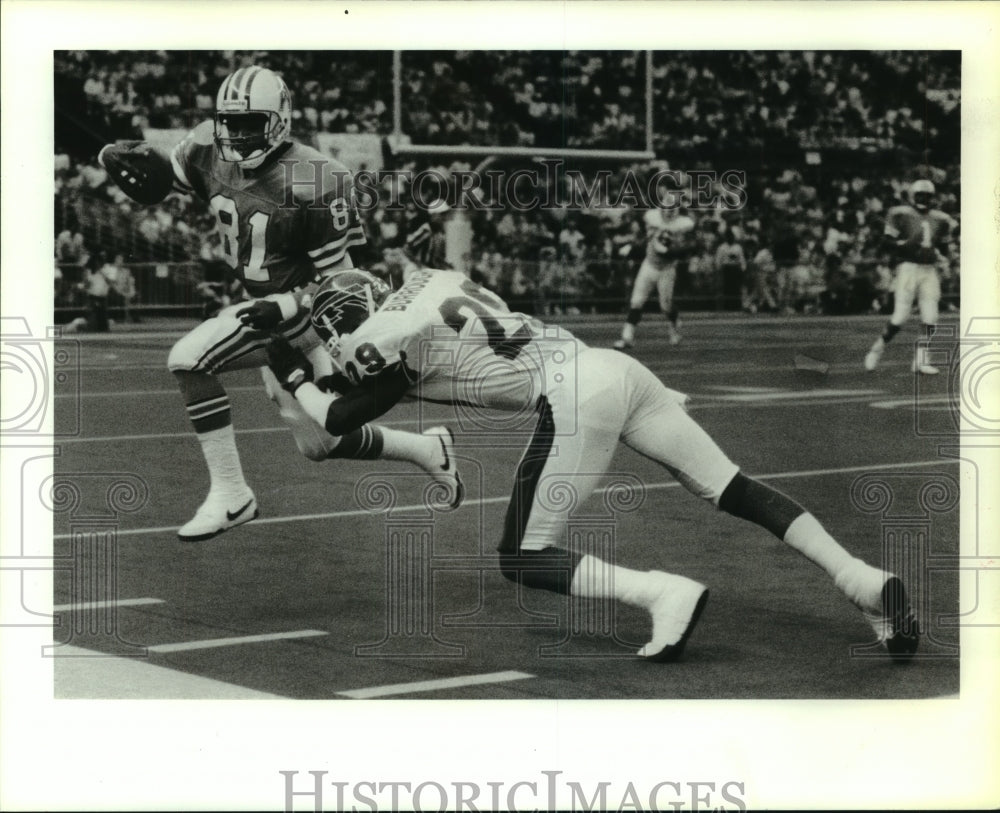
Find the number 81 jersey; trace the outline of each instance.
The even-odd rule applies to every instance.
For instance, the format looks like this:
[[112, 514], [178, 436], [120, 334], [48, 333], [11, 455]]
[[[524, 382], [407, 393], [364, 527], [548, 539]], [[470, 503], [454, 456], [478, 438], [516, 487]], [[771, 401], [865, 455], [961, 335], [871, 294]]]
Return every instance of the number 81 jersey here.
[[461, 272], [438, 270], [415, 271], [401, 288], [388, 297], [379, 310], [343, 339], [335, 362], [356, 385], [394, 364], [402, 364], [413, 386], [408, 395], [426, 401], [519, 411], [533, 409], [539, 397], [566, 380], [566, 371], [573, 368], [579, 340], [563, 329], [543, 324], [523, 314], [511, 312], [499, 297], [468, 279]]
[[197, 126], [172, 150], [171, 159], [178, 187], [207, 202], [214, 214], [225, 260], [253, 298], [284, 292], [307, 284], [342, 260], [350, 247], [366, 243], [363, 227], [353, 202], [353, 184], [349, 171], [340, 163], [307, 146], [290, 141], [279, 147], [259, 169], [244, 170], [237, 163], [222, 161], [214, 144], [212, 123], [207, 121]]

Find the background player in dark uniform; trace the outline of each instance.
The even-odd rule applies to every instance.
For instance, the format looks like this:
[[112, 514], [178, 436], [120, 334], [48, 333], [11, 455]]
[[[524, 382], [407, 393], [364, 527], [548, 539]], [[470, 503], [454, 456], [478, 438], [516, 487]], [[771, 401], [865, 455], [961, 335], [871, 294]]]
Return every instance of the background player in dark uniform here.
[[353, 181], [346, 167], [315, 150], [290, 140], [292, 99], [283, 80], [272, 71], [255, 66], [239, 69], [225, 79], [218, 91], [215, 120], [198, 125], [173, 150], [170, 156], [176, 187], [206, 202], [216, 217], [223, 257], [232, 273], [255, 300], [226, 308], [182, 337], [169, 353], [168, 367], [175, 375], [211, 475], [209, 494], [192, 519], [178, 530], [182, 541], [204, 540], [258, 516], [257, 498], [245, 481], [233, 431], [229, 398], [215, 374], [227, 370], [261, 367], [269, 397], [278, 403], [283, 418], [291, 425], [298, 448], [313, 461], [332, 457], [379, 457], [409, 460], [440, 476], [448, 457], [449, 430], [438, 427], [422, 435], [369, 427], [342, 438], [319, 432], [294, 401], [277, 384], [265, 365], [266, 330], [272, 329], [312, 356], [320, 366], [326, 356], [309, 323], [308, 309], [299, 308], [323, 275], [353, 266], [348, 250], [367, 241], [353, 202]]
[[[942, 260], [939, 250], [943, 251], [950, 240], [955, 222], [946, 213], [930, 207], [936, 190], [930, 180], [918, 180], [910, 186], [910, 199], [912, 204], [893, 207], [888, 213], [884, 233], [886, 243], [896, 269], [894, 293], [895, 299], [894, 312], [880, 337], [874, 342], [865, 358], [865, 368], [870, 371], [876, 368], [888, 342], [894, 337], [909, 318], [915, 298], [919, 304], [921, 320], [927, 340], [931, 337], [938, 320], [938, 308], [941, 292], [937, 266]], [[918, 347], [913, 360], [912, 371], [923, 374], [937, 374], [939, 370], [927, 362], [925, 347]]]

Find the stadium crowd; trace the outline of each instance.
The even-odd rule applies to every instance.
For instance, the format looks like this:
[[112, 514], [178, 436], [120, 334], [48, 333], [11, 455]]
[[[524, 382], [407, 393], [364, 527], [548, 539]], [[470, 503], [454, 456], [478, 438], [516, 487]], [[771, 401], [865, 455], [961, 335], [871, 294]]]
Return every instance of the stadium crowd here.
[[[958, 58], [909, 52], [705, 52], [653, 54], [654, 151], [682, 169], [746, 168], [747, 203], [738, 211], [696, 210], [698, 247], [678, 279], [678, 295], [704, 307], [835, 312], [869, 310], [885, 300], [892, 274], [878, 248], [884, 211], [902, 199], [918, 164], [930, 165], [941, 208], [958, 219]], [[585, 52], [409, 51], [402, 53], [403, 130], [415, 143], [630, 149], [643, 147], [646, 56], [644, 52]], [[101, 127], [106, 138], [140, 137], [145, 128], [187, 128], [212, 114], [217, 86], [230, 70], [243, 64], [262, 64], [280, 71], [294, 92], [296, 137], [309, 142], [316, 132], [389, 134], [392, 130], [391, 52], [187, 52], [65, 51], [56, 53], [57, 98]], [[466, 270], [510, 299], [548, 312], [600, 305], [620, 309], [643, 251], [639, 217], [628, 209], [595, 207], [472, 212], [473, 241]], [[198, 263], [218, 277], [220, 250], [211, 214], [179, 194], [154, 207], [138, 207], [109, 182], [84, 139], [60, 141], [57, 121], [55, 203], [57, 305], [78, 305], [86, 281], [71, 269], [102, 267], [119, 253], [131, 264]], [[408, 216], [386, 208], [387, 196], [365, 216], [371, 246], [363, 261], [375, 265], [405, 241]], [[415, 170], [435, 166], [446, 176], [469, 163], [423, 161], [395, 165]], [[957, 257], [948, 257], [944, 277], [946, 296], [957, 297]], [[643, 175], [650, 165], [617, 165], [608, 187], [616, 190], [627, 172]]]

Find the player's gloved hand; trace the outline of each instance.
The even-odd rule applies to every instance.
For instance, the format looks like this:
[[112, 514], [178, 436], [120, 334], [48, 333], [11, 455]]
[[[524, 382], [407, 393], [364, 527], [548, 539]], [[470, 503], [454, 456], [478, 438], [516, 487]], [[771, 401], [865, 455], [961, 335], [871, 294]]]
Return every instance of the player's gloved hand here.
[[251, 302], [236, 313], [237, 318], [245, 325], [256, 330], [266, 331], [275, 329], [283, 320], [280, 305], [272, 300], [260, 299]]
[[268, 361], [268, 365], [283, 388], [292, 394], [303, 384], [314, 380], [314, 372], [311, 364], [303, 351], [293, 346], [284, 337], [275, 335], [268, 343], [265, 348]]

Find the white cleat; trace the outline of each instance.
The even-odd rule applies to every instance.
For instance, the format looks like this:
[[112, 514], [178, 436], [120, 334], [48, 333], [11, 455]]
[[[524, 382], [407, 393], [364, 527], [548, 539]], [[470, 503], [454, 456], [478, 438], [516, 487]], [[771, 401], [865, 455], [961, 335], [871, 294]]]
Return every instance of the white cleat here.
[[885, 349], [878, 349], [874, 348], [869, 351], [864, 360], [864, 366], [867, 371], [871, 371], [875, 370], [879, 363]]
[[675, 346], [679, 344], [681, 340], [680, 334], [675, 331], [669, 333], [668, 339], [669, 345]]
[[425, 470], [431, 477], [433, 481], [430, 491], [425, 494], [431, 506], [440, 509], [454, 510], [459, 507], [464, 498], [464, 485], [460, 477], [454, 452], [454, 436], [450, 429], [442, 426], [430, 428], [421, 433], [426, 436], [437, 437], [440, 443], [441, 455]]
[[665, 574], [661, 574], [665, 577], [663, 591], [650, 608], [653, 624], [653, 638], [636, 653], [647, 661], [660, 663], [676, 661], [680, 656], [707, 602], [709, 590], [703, 585], [691, 579]]
[[634, 342], [630, 341], [620, 338], [613, 343], [613, 349], [624, 350], [630, 349], [634, 346]]
[[925, 348], [920, 348], [915, 355], [913, 363], [911, 367], [912, 372], [925, 375], [936, 375], [941, 371], [937, 368], [927, 362], [927, 353]]
[[179, 540], [185, 542], [195, 542], [210, 539], [232, 528], [250, 521], [258, 517], [260, 512], [254, 494], [248, 489], [242, 496], [223, 498], [209, 494], [192, 519], [178, 530]]

